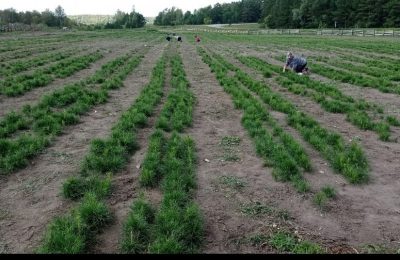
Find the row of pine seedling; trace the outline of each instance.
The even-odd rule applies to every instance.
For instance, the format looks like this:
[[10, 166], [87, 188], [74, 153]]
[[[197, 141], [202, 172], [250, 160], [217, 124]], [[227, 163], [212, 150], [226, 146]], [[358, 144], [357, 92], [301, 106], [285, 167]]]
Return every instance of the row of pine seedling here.
[[161, 189], [163, 196], [160, 206], [153, 206], [142, 198], [134, 201], [131, 211], [124, 225], [121, 249], [122, 253], [196, 253], [200, 248], [203, 238], [203, 222], [199, 207], [193, 200], [194, 192], [196, 188], [195, 167], [196, 169], [195, 142], [188, 136], [184, 137], [179, 134], [192, 124], [192, 113], [195, 99], [192, 93], [183, 68], [181, 58], [176, 55], [171, 58], [172, 76], [171, 83], [172, 89], [167, 98], [156, 124], [156, 129], [150, 138], [148, 149], [143, 165], [139, 180], [141, 186], [148, 189]]
[[[391, 81], [399, 81], [400, 77], [398, 74], [399, 66], [399, 60], [391, 57], [381, 56], [377, 59], [365, 58], [359, 58], [359, 56], [354, 56], [351, 52], [341, 56], [342, 60], [347, 60], [358, 63], [361, 62], [369, 66], [359, 66], [348, 62], [338, 61], [327, 57], [321, 58], [328, 62], [329, 66], [322, 64], [312, 63], [312, 69], [313, 73], [317, 73], [331, 79], [364, 87], [368, 87], [375, 88], [385, 93], [400, 93], [400, 85]], [[338, 43], [337, 41], [333, 42], [330, 40], [322, 40], [316, 44], [315, 41], [305, 38], [303, 42], [301, 38], [296, 42], [302, 42], [302, 48], [308, 50], [319, 50], [325, 53], [330, 49], [340, 52], [344, 47], [346, 51], [359, 49], [364, 53], [374, 50], [377, 53], [382, 53], [384, 49], [382, 45], [374, 45], [363, 49], [359, 44], [350, 44], [343, 42]], [[264, 38], [258, 39], [247, 38], [243, 41], [258, 45], [268, 45], [267, 49], [283, 50], [287, 51], [287, 46], [282, 48], [284, 39], [270, 39], [267, 43]], [[285, 57], [279, 55], [278, 60], [284, 62]], [[283, 41], [280, 46], [273, 43]], [[378, 66], [377, 71], [370, 65]], [[391, 48], [390, 44], [386, 47]], [[288, 48], [295, 47], [294, 45]]]
[[36, 70], [31, 73], [20, 75], [6, 77], [4, 80], [0, 81], [0, 93], [9, 96], [16, 96], [21, 95], [35, 88], [42, 87], [47, 85], [53, 81], [58, 78], [64, 78], [69, 76], [76, 72], [88, 67], [92, 63], [97, 60], [103, 57], [99, 50], [88, 54], [73, 56], [69, 58], [63, 59], [53, 64], [46, 68], [40, 68]]
[[[215, 55], [211, 56], [203, 48], [198, 48], [198, 52], [216, 75], [217, 79], [226, 92], [231, 95], [235, 108], [243, 111], [242, 124], [253, 141], [257, 154], [265, 161], [266, 165], [273, 168], [273, 175], [275, 179], [286, 182], [290, 181], [297, 191], [301, 193], [310, 192], [310, 185], [303, 176], [302, 172], [308, 172], [312, 170], [311, 163], [309, 157], [301, 145], [289, 134], [285, 132], [268, 112], [268, 108], [257, 97], [253, 95], [246, 89], [245, 85], [240, 82], [239, 78], [235, 78], [230, 75], [230, 69], [235, 69], [236, 73], [244, 73], [237, 70], [233, 65], [226, 62], [220, 57], [217, 60]], [[295, 242], [290, 246], [282, 248], [279, 239], [295, 241], [295, 237], [289, 233], [279, 231], [263, 237], [264, 242], [269, 244], [280, 252], [305, 253], [321, 253], [325, 251], [318, 245], [308, 241]], [[321, 191], [315, 194], [314, 201], [325, 199], [333, 198], [334, 191], [332, 187], [325, 186]], [[329, 196], [327, 191], [331, 192]]]
[[[35, 57], [31, 57], [14, 61], [8, 63], [4, 63], [0, 64], [0, 74], [2, 77], [13, 76], [17, 73], [24, 72], [22, 71], [30, 70], [33, 68], [44, 66], [52, 62], [56, 62], [67, 58], [72, 56], [72, 55], [81, 52], [75, 47], [73, 48], [69, 48], [65, 50], [57, 50], [54, 52], [46, 52], [45, 54], [39, 55]], [[86, 50], [85, 48], [82, 50]]]
[[[311, 57], [308, 61], [312, 63], [312, 72], [333, 80], [351, 84], [362, 87], [367, 87], [376, 89], [384, 93], [389, 93], [400, 94], [400, 86], [397, 81], [400, 81], [400, 77], [398, 72], [400, 68], [398, 64], [399, 60], [387, 58], [373, 59], [360, 58], [359, 56], [354, 56], [350, 54], [346, 55], [338, 55], [340, 59], [336, 59], [324, 56]], [[285, 57], [278, 55], [277, 59], [284, 62]], [[359, 64], [354, 64], [355, 62]]]
[[112, 215], [104, 200], [111, 194], [112, 174], [116, 174], [126, 166], [131, 155], [138, 149], [137, 140], [137, 132], [145, 126], [154, 109], [159, 102], [163, 94], [164, 78], [164, 59], [160, 59], [153, 70], [150, 82], [143, 89], [131, 107], [123, 113], [112, 129], [110, 136], [104, 139], [96, 139], [92, 140], [89, 151], [82, 162], [79, 175], [66, 180], [63, 185], [63, 194], [66, 199], [71, 199], [79, 202], [69, 213], [57, 218], [51, 223], [45, 236], [43, 244], [38, 251], [42, 253], [82, 253], [88, 250], [89, 245], [93, 242], [95, 235], [104, 229], [112, 220]]
[[46, 46], [34, 48], [25, 48], [21, 50], [18, 50], [1, 54], [0, 55], [0, 67], [5, 67], [7, 63], [11, 62], [12, 61], [23, 60], [30, 56], [38, 54], [42, 54], [48, 52], [59, 50], [59, 46], [47, 45]]
[[40, 48], [49, 45], [62, 44], [80, 42], [84, 40], [82, 37], [78, 38], [73, 35], [62, 35], [56, 37], [48, 38], [50, 37], [32, 38], [28, 38], [25, 40], [21, 39], [17, 40], [4, 40], [0, 46], [0, 56], [4, 53], [22, 50], [29, 48]]
[[282, 73], [280, 67], [272, 65], [256, 57], [251, 57], [239, 56], [238, 59], [244, 64], [263, 73], [263, 75], [269, 77], [276, 73], [275, 80], [283, 87], [295, 94], [309, 97], [314, 101], [320, 104], [321, 108], [332, 113], [342, 113], [347, 115], [346, 119], [354, 125], [362, 130], [371, 130], [376, 132], [381, 140], [385, 141], [389, 141], [390, 137], [390, 125], [399, 126], [400, 122], [393, 116], [388, 116], [383, 120], [380, 119], [376, 120], [372, 116], [383, 114], [383, 109], [378, 105], [362, 100], [356, 100], [350, 96], [343, 94], [336, 86], [310, 79], [309, 77], [300, 77], [293, 73]]
[[[188, 137], [181, 137], [176, 130], [181, 131], [191, 123], [191, 114], [194, 98], [188, 89], [189, 85], [185, 78], [180, 59], [176, 56], [171, 60], [173, 89], [167, 98], [157, 124], [157, 128], [150, 138], [148, 151], [142, 167], [140, 178], [141, 185], [145, 187], [154, 187], [160, 184], [164, 197], [159, 209], [147, 202], [143, 196], [134, 201], [124, 226], [122, 233], [121, 251], [127, 253], [165, 253], [192, 252], [196, 250], [201, 242], [202, 228], [202, 223], [198, 207], [191, 201], [192, 193], [195, 186], [195, 149], [194, 142]], [[112, 215], [104, 201], [110, 193], [111, 185], [111, 174], [116, 174], [128, 164], [129, 158], [138, 148], [135, 141], [136, 135], [140, 128], [144, 127], [162, 97], [165, 77], [165, 57], [163, 57], [153, 70], [151, 81], [143, 90], [130, 109], [124, 113], [114, 127], [109, 138], [103, 140], [97, 139], [92, 141], [91, 148], [84, 160], [81, 167], [80, 176], [71, 178], [64, 183], [63, 193], [65, 197], [76, 200], [81, 200], [79, 204], [66, 215], [55, 219], [50, 226], [45, 238], [44, 243], [38, 252], [47, 253], [82, 253], [87, 251], [95, 235], [101, 231], [112, 219]], [[169, 130], [173, 131], [169, 138], [161, 129], [159, 122], [166, 120], [160, 118], [166, 118], [170, 126]], [[183, 102], [191, 108], [184, 106], [168, 107], [171, 102]]]
[[138, 66], [144, 56], [128, 53], [109, 62], [104, 65], [93, 75], [77, 83], [67, 85], [62, 88], [44, 96], [34, 105], [25, 105], [20, 111], [7, 113], [0, 121], [0, 173], [6, 174], [23, 167], [27, 165], [29, 161], [47, 147], [57, 135], [61, 134], [65, 126], [77, 124], [81, 116], [96, 105], [101, 103], [105, 103], [108, 99], [108, 92], [112, 89], [116, 89], [122, 86], [122, 82], [133, 69]]
[[[223, 86], [236, 85], [240, 82], [252, 92], [258, 96], [264, 103], [274, 110], [287, 114], [287, 120], [288, 124], [299, 132], [303, 137], [305, 141], [309, 143], [326, 159], [330, 162], [332, 167], [352, 183], [361, 183], [368, 180], [368, 164], [365, 156], [361, 148], [355, 143], [347, 144], [340, 135], [322, 127], [315, 119], [300, 111], [288, 100], [279, 94], [272, 91], [270, 87], [260, 82], [253, 79], [238, 68], [227, 62], [220, 56], [214, 53], [212, 57], [202, 49], [198, 50], [203, 57], [204, 61], [210, 65], [212, 71], [217, 72], [217, 77]], [[229, 76], [228, 70], [234, 72], [234, 76]], [[279, 159], [276, 163], [277, 167], [281, 167]], [[255, 132], [260, 131], [257, 127], [253, 126]], [[240, 94], [242, 95], [252, 96], [248, 91], [247, 94]], [[237, 91], [238, 87], [232, 88]], [[237, 106], [234, 99], [234, 104]], [[254, 104], [250, 104], [256, 107]]]
[[[197, 49], [205, 62], [209, 64], [212, 70], [216, 75], [218, 80], [223, 87], [225, 91], [231, 95], [235, 108], [243, 110], [242, 124], [247, 131], [254, 142], [257, 154], [265, 160], [266, 164], [273, 167], [273, 174], [276, 179], [283, 181], [291, 181], [296, 188], [301, 192], [308, 191], [309, 188], [302, 175], [302, 171], [311, 171], [311, 165], [309, 157], [299, 143], [290, 135], [283, 131], [281, 127], [274, 120], [260, 101], [253, 97], [250, 92], [243, 88], [240, 82], [236, 79], [229, 76], [229, 70], [234, 68], [228, 63], [222, 64], [213, 57], [206, 53], [205, 49]], [[266, 127], [268, 125], [270, 129]]]

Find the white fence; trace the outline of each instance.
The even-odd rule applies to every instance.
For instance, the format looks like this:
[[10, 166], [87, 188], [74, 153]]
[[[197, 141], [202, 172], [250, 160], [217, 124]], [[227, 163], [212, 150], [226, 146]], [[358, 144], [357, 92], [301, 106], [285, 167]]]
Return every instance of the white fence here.
[[207, 32], [223, 33], [246, 34], [255, 34], [288, 35], [326, 35], [349, 36], [383, 36], [400, 37], [400, 29], [344, 29], [270, 29], [248, 30], [226, 29], [219, 28], [219, 29], [193, 28], [187, 28], [186, 31]]

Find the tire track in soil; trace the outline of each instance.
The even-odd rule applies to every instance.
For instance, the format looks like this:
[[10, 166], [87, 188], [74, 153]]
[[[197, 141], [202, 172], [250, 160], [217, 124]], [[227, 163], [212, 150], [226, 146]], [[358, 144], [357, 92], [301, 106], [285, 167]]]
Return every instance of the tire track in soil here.
[[65, 87], [65, 85], [75, 83], [93, 74], [98, 70], [106, 63], [125, 53], [129, 53], [129, 50], [134, 50], [141, 47], [139, 43], [138, 46], [133, 46], [125, 42], [109, 42], [107, 43], [102, 43], [97, 46], [92, 46], [93, 49], [98, 48], [109, 50], [108, 53], [104, 53], [104, 57], [95, 62], [90, 64], [88, 68], [81, 70], [68, 77], [63, 79], [59, 78], [54, 80], [53, 82], [46, 86], [33, 89], [21, 96], [13, 97], [8, 97], [0, 94], [0, 119], [7, 114], [13, 110], [18, 112], [23, 106], [28, 104], [32, 105], [42, 98], [41, 97], [54, 91]]
[[[400, 195], [400, 182], [398, 178], [400, 171], [400, 165], [398, 161], [400, 154], [400, 144], [392, 142], [382, 142], [378, 140], [378, 136], [373, 132], [360, 130], [347, 121], [344, 115], [340, 114], [327, 113], [319, 105], [307, 98], [295, 95], [289, 92], [270, 79], [262, 79], [268, 85], [276, 92], [281, 93], [300, 109], [316, 119], [322, 126], [340, 133], [346, 141], [361, 137], [361, 145], [370, 164], [371, 182], [365, 185], [359, 185], [341, 184], [337, 190], [341, 203], [336, 203], [329, 212], [325, 212], [321, 217], [322, 222], [307, 215], [300, 216], [305, 225], [311, 229], [317, 225], [322, 225], [321, 234], [329, 238], [347, 241], [356, 246], [367, 244], [375, 244], [382, 243], [394, 248], [398, 247], [400, 227], [400, 203], [398, 199]], [[261, 75], [253, 70], [236, 61], [236, 65], [255, 78], [261, 79]], [[331, 230], [323, 227], [323, 223], [328, 221], [338, 225], [336, 230]], [[232, 57], [228, 61], [233, 62]]]
[[66, 128], [63, 135], [56, 138], [51, 146], [41, 155], [34, 159], [30, 165], [24, 169], [9, 176], [1, 176], [0, 193], [0, 208], [2, 212], [0, 220], [0, 237], [5, 245], [5, 251], [9, 253], [31, 253], [39, 244], [50, 221], [56, 216], [60, 216], [68, 210], [73, 203], [68, 200], [62, 198], [61, 191], [62, 184], [65, 179], [78, 173], [80, 163], [89, 148], [90, 142], [93, 138], [102, 138], [108, 135], [113, 125], [119, 118], [120, 114], [128, 108], [144, 86], [149, 80], [149, 71], [163, 48], [158, 45], [153, 47], [145, 56], [140, 64], [127, 78], [124, 82], [124, 87], [110, 92], [108, 103], [94, 107], [85, 115], [81, 117], [80, 124]]
[[[137, 135], [137, 142], [140, 147], [131, 158], [126, 169], [114, 176], [112, 185], [113, 191], [110, 197], [107, 201], [107, 205], [109, 205], [114, 217], [113, 223], [102, 232], [97, 238], [96, 245], [90, 250], [94, 253], [103, 253], [110, 254], [120, 253], [119, 245], [120, 246], [123, 224], [127, 219], [133, 200], [138, 198], [140, 193], [144, 192], [146, 198], [153, 197], [148, 201], [161, 201], [161, 195], [153, 190], [142, 189], [139, 184], [139, 178], [141, 171], [141, 166], [147, 152], [149, 139], [155, 128], [154, 127], [170, 89], [171, 67], [166, 63], [164, 91], [164, 95], [153, 114], [149, 119], [146, 127], [140, 130]], [[149, 74], [152, 68], [149, 68], [145, 73]], [[156, 62], [153, 65], [154, 68]]]
[[[234, 109], [232, 101], [229, 95], [225, 93], [208, 67], [197, 54], [192, 45], [184, 44], [182, 53], [188, 79], [197, 99], [197, 104], [194, 110], [194, 122], [188, 133], [195, 139], [198, 159], [197, 174], [197, 180], [198, 186], [196, 199], [200, 206], [205, 220], [205, 242], [202, 253], [275, 253], [274, 249], [269, 247], [260, 249], [245, 243], [235, 243], [252, 234], [265, 234], [277, 220], [268, 216], [256, 219], [247, 217], [240, 213], [240, 205], [244, 203], [257, 202], [271, 206], [289, 210], [291, 215], [296, 217], [306, 214], [310, 217], [320, 214], [310, 206], [304, 205], [305, 199], [291, 188], [288, 184], [277, 182], [273, 179], [270, 168], [263, 167], [263, 160], [256, 156], [253, 145], [241, 123], [242, 112]], [[228, 135], [240, 137], [241, 141], [239, 155], [241, 159], [239, 162], [225, 162], [220, 160], [223, 154], [222, 149], [219, 145], [223, 137]], [[246, 187], [239, 192], [228, 191], [222, 187], [219, 180], [220, 176], [234, 176], [246, 182]], [[292, 225], [305, 234], [309, 234], [310, 230], [304, 231], [296, 223]], [[337, 227], [333, 224], [332, 229]], [[205, 159], [211, 161], [206, 163]]]

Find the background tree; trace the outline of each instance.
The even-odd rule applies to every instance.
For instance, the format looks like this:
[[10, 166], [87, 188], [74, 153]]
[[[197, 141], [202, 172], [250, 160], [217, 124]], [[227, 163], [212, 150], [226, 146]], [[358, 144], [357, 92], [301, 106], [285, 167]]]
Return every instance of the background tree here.
[[173, 7], [169, 9], [168, 8], [159, 13], [155, 19], [154, 23], [155, 25], [166, 26], [171, 26], [184, 24], [184, 16], [182, 11], [183, 10]]
[[65, 23], [65, 21], [67, 17], [67, 16], [63, 8], [59, 5], [55, 10], [55, 16], [57, 20], [58, 25], [59, 27], [63, 27]]
[[400, 1], [397, 0], [393, 0], [389, 2], [384, 7], [387, 14], [388, 14], [384, 25], [390, 27], [400, 27]]
[[41, 13], [41, 22], [45, 24], [50, 27], [53, 27], [57, 26], [57, 20], [53, 12], [52, 12], [48, 9], [47, 9]]
[[241, 13], [241, 21], [244, 22], [253, 23], [257, 22], [261, 19], [262, 9], [262, 1], [260, 0], [243, 0], [241, 3], [241, 8], [242, 6]]
[[121, 10], [117, 10], [117, 11], [113, 17], [112, 22], [111, 21], [107, 22], [104, 26], [105, 29], [113, 29], [134, 28], [140, 28], [145, 26], [146, 22], [146, 21], [145, 17], [141, 14], [137, 12], [133, 8], [131, 12], [129, 13], [122, 12]]
[[[155, 25], [171, 26], [185, 24], [198, 24], [221, 23], [225, 24], [238, 23], [257, 22], [264, 27], [275, 28], [335, 28], [339, 28], [362, 27], [370, 28], [389, 27], [400, 27], [400, 0], [239, 0], [228, 3], [211, 5], [197, 9], [192, 13], [188, 11], [183, 13], [181, 9], [175, 7], [167, 8], [160, 12], [155, 19]], [[36, 11], [30, 12], [18, 12], [14, 9], [0, 10], [0, 24], [17, 23], [34, 24], [43, 23], [49, 26], [60, 26], [73, 25], [72, 21], [68, 19], [62, 7], [58, 6], [54, 13], [48, 10], [41, 13]], [[129, 14], [118, 10], [111, 21], [106, 24], [104, 28], [139, 28], [145, 25], [145, 18], [133, 9]]]
[[219, 24], [223, 22], [223, 9], [221, 5], [222, 4], [217, 3], [211, 10], [210, 15], [211, 15], [210, 17], [212, 21], [212, 23], [217, 24]]
[[15, 9], [11, 8], [10, 8], [2, 11], [0, 11], [0, 19], [2, 24], [14, 23], [18, 22], [19, 15]]

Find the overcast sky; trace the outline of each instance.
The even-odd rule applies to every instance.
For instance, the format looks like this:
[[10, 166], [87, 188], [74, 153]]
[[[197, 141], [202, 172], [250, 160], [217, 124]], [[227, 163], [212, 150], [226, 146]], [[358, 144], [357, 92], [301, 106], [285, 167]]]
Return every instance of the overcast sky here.
[[197, 9], [218, 3], [228, 3], [240, 0], [0, 0], [0, 10], [10, 8], [12, 7], [18, 11], [33, 11], [31, 10], [43, 11], [47, 8], [53, 11], [59, 4], [63, 7], [67, 15], [90, 14], [114, 14], [118, 9], [125, 12], [130, 12], [133, 5], [136, 11], [147, 17], [155, 17], [158, 13], [166, 8], [174, 6], [183, 10], [184, 12], [188, 10], [192, 12]]

